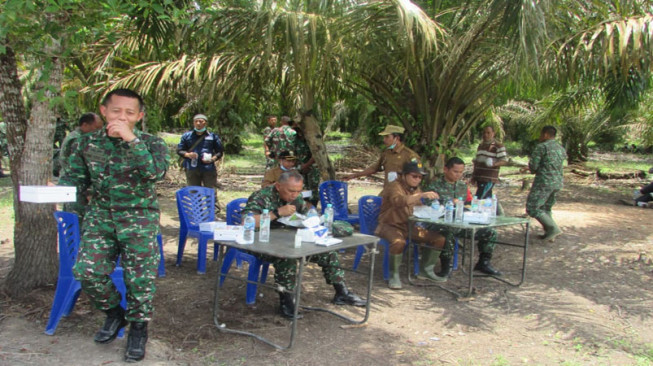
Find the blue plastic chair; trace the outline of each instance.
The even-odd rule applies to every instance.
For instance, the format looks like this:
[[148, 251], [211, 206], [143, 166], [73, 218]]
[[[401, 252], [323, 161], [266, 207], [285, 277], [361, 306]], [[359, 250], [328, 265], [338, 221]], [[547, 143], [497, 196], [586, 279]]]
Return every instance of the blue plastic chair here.
[[158, 269], [158, 277], [164, 277], [166, 276], [165, 263], [165, 259], [164, 255], [163, 246], [162, 234], [158, 232], [157, 236], [157, 240], [159, 247], [160, 257], [160, 261]]
[[188, 236], [197, 238], [199, 243], [198, 247], [197, 270], [199, 274], [205, 274], [206, 270], [206, 255], [208, 242], [213, 239], [213, 233], [209, 232], [201, 232], [199, 229], [199, 223], [215, 221], [215, 191], [211, 188], [195, 186], [189, 186], [181, 189], [176, 192], [177, 205], [180, 221], [179, 241], [176, 265], [180, 267], [185, 246]]
[[[248, 281], [265, 283], [269, 267], [269, 263], [261, 260], [255, 256], [244, 252], [234, 248], [229, 248], [226, 253], [221, 270], [220, 286], [222, 286], [226, 275], [235, 259], [238, 268], [242, 268], [242, 261], [249, 262]], [[228, 225], [239, 225], [242, 220], [241, 212], [247, 201], [247, 198], [239, 198], [233, 200], [226, 205], [226, 220]], [[246, 305], [252, 305], [256, 302], [257, 288], [257, 283], [247, 283], [246, 290]], [[214, 256], [217, 257], [217, 250]]]
[[[78, 216], [76, 214], [62, 211], [55, 211], [54, 215], [57, 225], [59, 249], [59, 274], [53, 303], [49, 319], [45, 330], [45, 334], [50, 335], [54, 334], [61, 318], [69, 315], [73, 310], [81, 290], [81, 283], [75, 279], [73, 273], [73, 268], [77, 258], [80, 240]], [[122, 299], [120, 305], [126, 309], [126, 288], [123, 275], [123, 269], [117, 264], [113, 272], [110, 276], [114, 284], [121, 295]], [[118, 337], [122, 338], [124, 334], [124, 328], [119, 331]]]
[[339, 220], [346, 221], [353, 225], [355, 224], [359, 224], [359, 214], [349, 214], [348, 207], [348, 187], [346, 182], [329, 180], [322, 182], [319, 186], [319, 191], [322, 214], [329, 203], [330, 203], [334, 209], [334, 219]]

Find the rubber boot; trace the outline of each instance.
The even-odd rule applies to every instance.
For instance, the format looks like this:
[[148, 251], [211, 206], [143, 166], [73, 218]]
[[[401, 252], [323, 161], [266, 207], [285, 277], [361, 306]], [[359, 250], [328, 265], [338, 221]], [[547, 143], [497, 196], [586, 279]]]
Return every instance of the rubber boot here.
[[104, 324], [100, 330], [95, 334], [94, 339], [96, 343], [104, 344], [112, 342], [117, 336], [119, 331], [128, 324], [127, 320], [125, 318], [125, 311], [120, 305], [116, 307], [105, 311], [107, 317]]
[[492, 267], [490, 261], [492, 257], [492, 253], [480, 253], [479, 260], [475, 266], [473, 270], [479, 271], [486, 274], [497, 276], [501, 276], [503, 274], [497, 270]]
[[336, 291], [332, 302], [337, 305], [351, 305], [355, 306], [362, 307], [366, 306], [366, 300], [362, 299], [357, 295], [349, 291], [344, 283], [339, 283], [333, 285]]
[[452, 259], [450, 258], [440, 256], [441, 267], [440, 272], [436, 274], [436, 275], [442, 279], [442, 280], [438, 282], [446, 282], [450, 276], [453, 270], [452, 265]]
[[388, 285], [390, 289], [401, 289], [402, 285], [400, 277], [400, 268], [402, 260], [403, 254], [390, 254], [390, 276], [389, 280]]
[[[285, 292], [279, 292], [280, 303], [280, 307], [279, 311], [281, 316], [291, 319], [294, 317], [295, 305], [293, 294]], [[304, 318], [298, 311], [297, 318], [298, 319]]]
[[543, 240], [554, 241], [554, 239], [562, 233], [561, 229], [557, 225], [551, 216], [546, 214], [542, 214], [535, 219], [543, 226], [545, 231], [544, 235], [538, 237]]
[[125, 362], [131, 363], [141, 361], [145, 356], [145, 350], [148, 337], [147, 327], [148, 323], [146, 322], [131, 322], [130, 329], [127, 341], [127, 347], [125, 355]]
[[446, 279], [435, 275], [434, 271], [436, 263], [440, 255], [440, 251], [434, 250], [435, 249], [424, 248], [423, 250], [422, 257], [420, 263], [420, 268], [418, 276], [425, 279], [437, 282], [445, 282]]

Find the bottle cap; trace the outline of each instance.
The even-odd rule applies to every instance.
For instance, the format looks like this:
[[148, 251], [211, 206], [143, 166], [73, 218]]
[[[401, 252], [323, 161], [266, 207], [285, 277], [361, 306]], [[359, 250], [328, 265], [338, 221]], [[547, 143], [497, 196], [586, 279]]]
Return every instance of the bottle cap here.
[[327, 208], [332, 207], [332, 205], [330, 202], [328, 205], [327, 203]]
[[263, 214], [269, 213], [269, 210], [267, 209], [263, 209], [263, 213], [262, 211]]

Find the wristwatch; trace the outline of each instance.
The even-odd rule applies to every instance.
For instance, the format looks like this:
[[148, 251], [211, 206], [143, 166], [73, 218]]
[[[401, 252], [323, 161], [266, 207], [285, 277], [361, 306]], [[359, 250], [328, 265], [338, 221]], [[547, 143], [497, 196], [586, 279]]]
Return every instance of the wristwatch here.
[[274, 209], [273, 211], [272, 209], [272, 212], [275, 216], [276, 218], [280, 218], [280, 215], [278, 209]]
[[140, 139], [137, 137], [135, 137], [135, 138], [127, 143], [131, 146], [133, 146], [140, 142]]

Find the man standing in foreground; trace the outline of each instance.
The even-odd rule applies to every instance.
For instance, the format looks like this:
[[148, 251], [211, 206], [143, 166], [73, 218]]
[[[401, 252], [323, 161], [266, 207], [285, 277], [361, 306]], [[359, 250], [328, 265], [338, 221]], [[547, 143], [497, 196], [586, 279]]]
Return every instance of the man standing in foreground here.
[[[68, 160], [72, 152], [75, 147], [74, 143], [81, 137], [87, 134], [98, 130], [103, 127], [103, 121], [97, 114], [90, 112], [82, 115], [78, 122], [78, 127], [66, 136], [61, 145], [59, 156], [60, 176], [64, 176], [67, 172], [69, 168]], [[80, 224], [82, 223], [88, 201], [87, 197], [87, 193], [78, 188], [76, 194], [77, 202], [64, 203], [63, 207], [64, 211], [76, 213], [80, 220]]]
[[[136, 93], [128, 89], [117, 89], [108, 93], [103, 100], [99, 110], [107, 122], [106, 128], [82, 137], [70, 157], [68, 171], [59, 181], [60, 185], [76, 186], [89, 190], [90, 200], [84, 223], [78, 258], [73, 272], [94, 306], [107, 314], [106, 322], [93, 339], [98, 343], [108, 343], [114, 340], [120, 329], [130, 323], [130, 328], [125, 356], [125, 362], [135, 362], [144, 359], [147, 339], [147, 326], [153, 314], [152, 299], [155, 292], [154, 282], [159, 261], [157, 238], [160, 214], [155, 187], [155, 182], [163, 178], [168, 167], [168, 155], [166, 145], [162, 139], [135, 129], [136, 123], [144, 117], [144, 106], [142, 98]], [[124, 270], [124, 278], [127, 289], [127, 310], [120, 306], [121, 297], [109, 276], [114, 270], [118, 257]]]
[[541, 131], [539, 140], [540, 142], [535, 148], [531, 156], [528, 168], [523, 168], [522, 172], [529, 170], [536, 175], [527, 199], [526, 208], [528, 215], [536, 219], [543, 226], [545, 233], [539, 237], [543, 240], [547, 240], [552, 241], [563, 232], [557, 225], [552, 216], [552, 208], [556, 201], [556, 194], [563, 188], [563, 166], [566, 155], [566, 151], [555, 139], [557, 132], [556, 128], [552, 126], [544, 126]]
[[[295, 212], [306, 214], [309, 208], [307, 204], [302, 198], [301, 194], [303, 187], [303, 176], [294, 169], [283, 173], [275, 184], [266, 187], [252, 194], [242, 212], [243, 216], [252, 212], [256, 221], [256, 227], [259, 227], [261, 212], [265, 209], [269, 210], [272, 225], [278, 226], [277, 219], [284, 216], [292, 216]], [[348, 290], [345, 283], [344, 270], [340, 268], [338, 253], [333, 251], [327, 253], [309, 256], [306, 261], [317, 263], [322, 269], [323, 275], [327, 283], [333, 285], [336, 292], [332, 301], [335, 305], [342, 305], [365, 306], [367, 302]], [[276, 285], [287, 289], [279, 292], [280, 300], [280, 314], [287, 318], [294, 318], [295, 300], [292, 292], [294, 288], [297, 269], [297, 260], [275, 257], [270, 255], [254, 254], [261, 259], [273, 264], [275, 271], [274, 277]]]

